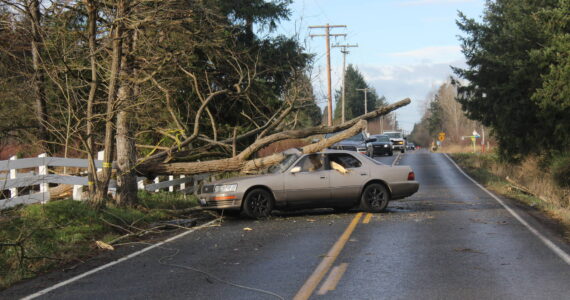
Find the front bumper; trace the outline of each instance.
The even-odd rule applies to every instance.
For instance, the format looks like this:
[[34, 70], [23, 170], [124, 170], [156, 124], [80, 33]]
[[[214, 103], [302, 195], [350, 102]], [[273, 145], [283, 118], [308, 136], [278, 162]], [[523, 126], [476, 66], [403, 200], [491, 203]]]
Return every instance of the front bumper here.
[[198, 194], [199, 205], [205, 209], [233, 209], [237, 210], [241, 209], [241, 204], [243, 195], [239, 193], [209, 193], [205, 194]]

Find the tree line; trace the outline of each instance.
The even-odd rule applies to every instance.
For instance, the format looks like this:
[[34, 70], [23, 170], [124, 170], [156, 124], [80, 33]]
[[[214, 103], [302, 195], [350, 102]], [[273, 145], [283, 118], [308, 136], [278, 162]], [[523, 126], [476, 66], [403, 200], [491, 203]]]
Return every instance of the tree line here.
[[[104, 205], [110, 177], [117, 177], [119, 188], [117, 203], [123, 205], [136, 202], [136, 169], [154, 162], [192, 161], [236, 156], [258, 138], [280, 130], [314, 126], [321, 122], [320, 110], [314, 101], [309, 71], [312, 55], [306, 52], [295, 37], [271, 34], [279, 21], [288, 18], [290, 0], [196, 1], [179, 0], [165, 1], [121, 0], [114, 1], [84, 0], [72, 1], [0, 0], [0, 97], [2, 104], [0, 111], [0, 138], [3, 144], [37, 145], [38, 150], [87, 157], [91, 162], [88, 170], [90, 200], [95, 207]], [[103, 171], [97, 173], [93, 161], [97, 150], [105, 150]], [[117, 165], [116, 175], [112, 169], [113, 160]]]

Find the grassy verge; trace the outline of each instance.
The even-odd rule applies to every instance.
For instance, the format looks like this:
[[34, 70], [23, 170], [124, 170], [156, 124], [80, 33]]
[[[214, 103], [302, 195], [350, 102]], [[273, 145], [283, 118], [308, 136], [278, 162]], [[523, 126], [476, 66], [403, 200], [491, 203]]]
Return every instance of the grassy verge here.
[[570, 206], [568, 200], [570, 193], [567, 189], [557, 186], [555, 178], [538, 167], [536, 161], [526, 161], [519, 165], [511, 165], [500, 161], [494, 153], [484, 154], [461, 153], [449, 154], [459, 166], [480, 183], [491, 190], [497, 193], [510, 198], [515, 199], [529, 206], [539, 209], [552, 218], [555, 219], [566, 228], [566, 237], [570, 239]]
[[175, 211], [193, 207], [197, 205], [196, 197], [170, 193], [152, 193], [140, 192], [140, 205], [136, 208], [122, 208], [110, 206], [100, 211], [93, 210], [83, 202], [69, 200], [53, 201], [44, 205], [38, 204], [23, 206], [8, 210], [0, 211], [0, 290], [20, 280], [33, 277], [41, 273], [85, 259], [94, 255], [101, 251], [96, 245], [96, 241], [112, 244], [124, 235], [142, 228], [148, 228], [151, 223], [179, 217]]

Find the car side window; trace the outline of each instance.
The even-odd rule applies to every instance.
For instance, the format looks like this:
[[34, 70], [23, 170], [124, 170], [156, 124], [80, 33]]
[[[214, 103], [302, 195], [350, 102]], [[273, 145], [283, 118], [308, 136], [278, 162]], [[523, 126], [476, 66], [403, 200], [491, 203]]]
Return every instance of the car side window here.
[[325, 169], [324, 156], [325, 155], [319, 154], [310, 154], [301, 159], [301, 161], [295, 166], [300, 166], [301, 168], [301, 172], [310, 172], [321, 171]]
[[337, 154], [329, 154], [329, 158], [330, 162], [334, 162], [338, 164], [347, 169], [356, 168], [357, 168], [361, 167], [362, 163], [352, 155], [343, 153], [339, 153]]

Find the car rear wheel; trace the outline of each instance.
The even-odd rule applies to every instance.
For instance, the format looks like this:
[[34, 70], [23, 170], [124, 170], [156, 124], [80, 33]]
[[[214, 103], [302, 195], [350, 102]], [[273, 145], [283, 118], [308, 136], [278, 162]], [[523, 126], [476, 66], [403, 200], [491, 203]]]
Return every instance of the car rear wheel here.
[[384, 185], [378, 183], [374, 183], [367, 186], [364, 190], [361, 197], [361, 206], [363, 210], [370, 212], [381, 212], [385, 210], [388, 204], [389, 200], [389, 194], [387, 190]]
[[244, 200], [243, 209], [244, 214], [248, 217], [258, 219], [265, 218], [269, 217], [274, 206], [273, 197], [267, 190], [263, 189], [254, 189], [248, 193]]

